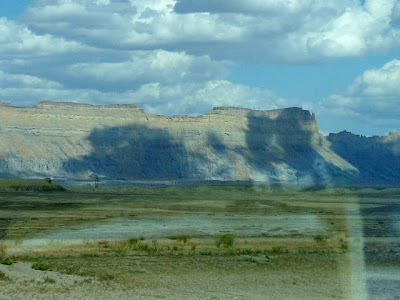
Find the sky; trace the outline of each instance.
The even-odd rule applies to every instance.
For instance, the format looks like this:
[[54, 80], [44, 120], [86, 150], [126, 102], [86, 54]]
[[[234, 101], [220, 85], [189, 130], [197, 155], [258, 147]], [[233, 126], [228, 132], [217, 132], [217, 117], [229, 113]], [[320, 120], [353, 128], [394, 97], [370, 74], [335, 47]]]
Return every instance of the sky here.
[[197, 115], [206, 113], [216, 106], [232, 106], [263, 110], [297, 106], [309, 110], [316, 114], [321, 132], [325, 134], [345, 130], [364, 135], [383, 135], [400, 128], [400, 0], [200, 0], [0, 0], [0, 101], [9, 102], [16, 106], [33, 106], [41, 101], [66, 101], [99, 104], [134, 103], [151, 113], [170, 115], [179, 114]]

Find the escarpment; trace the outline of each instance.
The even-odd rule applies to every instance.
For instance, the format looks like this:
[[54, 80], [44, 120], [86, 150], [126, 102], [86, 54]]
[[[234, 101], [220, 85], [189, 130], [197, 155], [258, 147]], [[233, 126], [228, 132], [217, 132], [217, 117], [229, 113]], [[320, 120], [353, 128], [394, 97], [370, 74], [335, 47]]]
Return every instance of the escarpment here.
[[326, 138], [330, 141], [332, 150], [356, 167], [359, 171], [356, 181], [363, 184], [370, 185], [382, 184], [396, 186], [400, 184], [400, 131], [392, 132], [387, 136], [381, 137], [378, 136], [368, 137], [353, 134], [346, 131], [335, 134], [331, 134]]
[[254, 181], [310, 185], [345, 184], [361, 179], [359, 164], [331, 146], [334, 141], [320, 134], [314, 115], [299, 108], [291, 108], [263, 111], [239, 108], [217, 107], [206, 114], [196, 117], [183, 116], [165, 116], [149, 114], [134, 105], [111, 105], [95, 106], [86, 104], [43, 102], [33, 107], [18, 108], [2, 103], [0, 108], [0, 176], [29, 178], [38, 177], [47, 177], [67, 179], [87, 179], [93, 176], [113, 180], [195, 180]]

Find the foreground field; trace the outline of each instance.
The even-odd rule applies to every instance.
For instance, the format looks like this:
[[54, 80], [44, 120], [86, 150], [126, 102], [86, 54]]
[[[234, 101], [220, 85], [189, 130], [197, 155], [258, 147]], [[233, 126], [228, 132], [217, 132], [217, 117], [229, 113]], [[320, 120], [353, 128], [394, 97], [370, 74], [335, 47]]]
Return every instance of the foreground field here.
[[243, 186], [226, 187], [167, 188], [73, 189], [65, 191], [43, 192], [0, 192], [0, 232], [1, 240], [0, 257], [5, 264], [0, 264], [0, 299], [77, 299], [147, 299], [156, 298], [179, 299], [360, 299], [395, 299], [399, 294], [399, 225], [400, 189], [341, 189], [305, 190]]

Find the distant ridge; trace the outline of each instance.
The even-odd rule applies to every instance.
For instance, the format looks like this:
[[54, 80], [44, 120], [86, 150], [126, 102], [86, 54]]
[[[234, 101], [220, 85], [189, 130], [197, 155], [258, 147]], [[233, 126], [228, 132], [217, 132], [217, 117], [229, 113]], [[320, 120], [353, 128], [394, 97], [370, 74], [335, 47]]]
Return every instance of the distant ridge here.
[[347, 131], [343, 131], [335, 134], [331, 133], [327, 138], [332, 144], [331, 148], [339, 155], [345, 159], [358, 169], [361, 175], [359, 179], [361, 183], [370, 185], [379, 184], [383, 184], [396, 186], [400, 186], [400, 131], [391, 132], [388, 136], [377, 136], [369, 137], [353, 134]]
[[[206, 114], [194, 117], [184, 115], [168, 116], [150, 114], [135, 105], [127, 104], [105, 105], [46, 101], [31, 107], [16, 107], [0, 101], [0, 178], [31, 178], [48, 177], [66, 180], [91, 180], [95, 175], [104, 180], [155, 180], [190, 181], [263, 182], [267, 184], [335, 185], [365, 184], [392, 185], [400, 182], [399, 165], [400, 134], [395, 132], [386, 137], [367, 138], [344, 132], [324, 137], [319, 131], [314, 113], [296, 107], [271, 110], [253, 110], [245, 108], [217, 107]], [[373, 168], [368, 167], [372, 159], [375, 163]]]

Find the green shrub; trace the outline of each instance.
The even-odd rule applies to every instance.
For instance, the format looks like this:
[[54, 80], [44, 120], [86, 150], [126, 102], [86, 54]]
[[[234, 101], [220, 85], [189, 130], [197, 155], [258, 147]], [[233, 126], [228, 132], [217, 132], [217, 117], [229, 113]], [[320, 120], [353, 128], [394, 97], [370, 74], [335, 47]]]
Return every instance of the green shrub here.
[[50, 265], [48, 264], [50, 263], [44, 262], [36, 262], [38, 263], [34, 263], [31, 268], [35, 270], [46, 271], [48, 271], [52, 269]]
[[1, 263], [1, 264], [6, 265], [11, 265], [16, 262], [15, 261], [13, 258], [6, 258], [2, 260]]
[[233, 234], [222, 234], [217, 237], [216, 242], [217, 247], [225, 246], [227, 247], [231, 247], [234, 243], [235, 239], [235, 235]]
[[274, 254], [282, 254], [289, 253], [289, 250], [285, 247], [273, 247], [271, 253]]
[[47, 276], [47, 277], [44, 278], [44, 283], [48, 283], [53, 284], [57, 282], [52, 278]]
[[138, 244], [139, 240], [139, 239], [136, 238], [132, 238], [128, 240], [128, 242], [129, 246], [133, 246], [137, 244]]
[[319, 233], [314, 236], [314, 241], [318, 243], [323, 242], [327, 239], [325, 235], [323, 233]]

